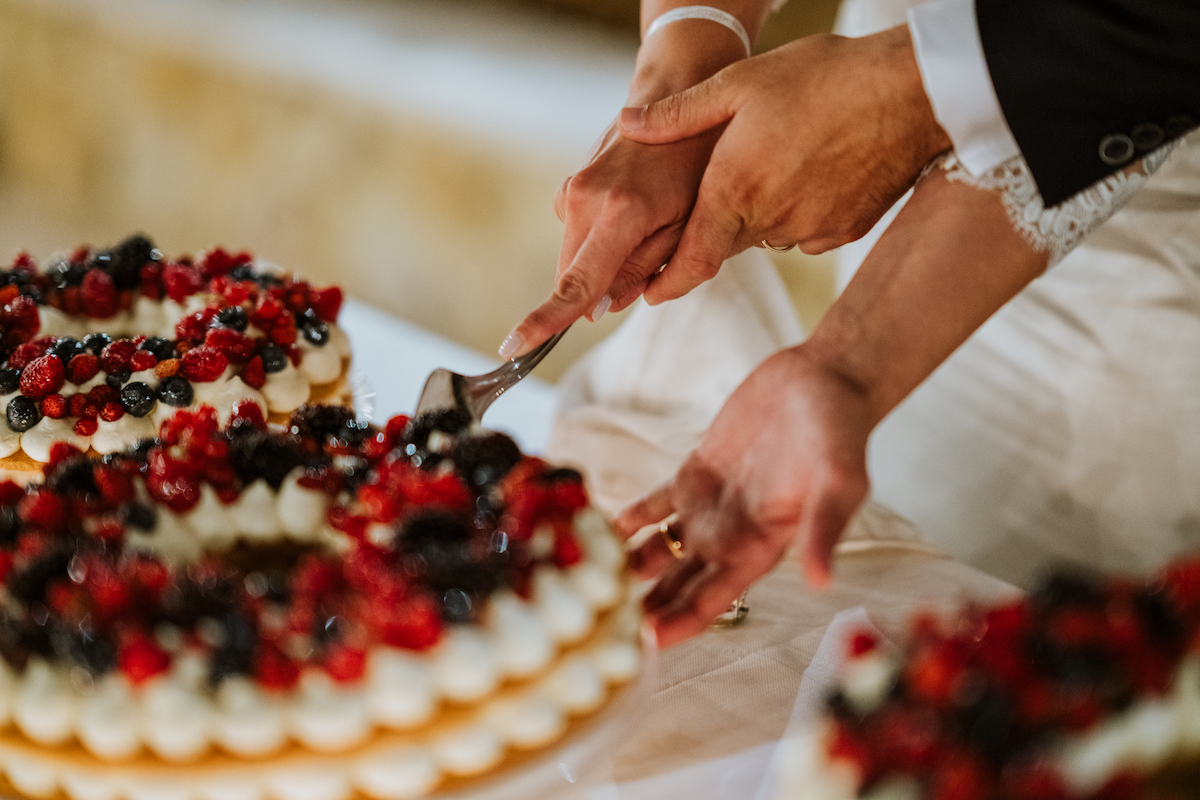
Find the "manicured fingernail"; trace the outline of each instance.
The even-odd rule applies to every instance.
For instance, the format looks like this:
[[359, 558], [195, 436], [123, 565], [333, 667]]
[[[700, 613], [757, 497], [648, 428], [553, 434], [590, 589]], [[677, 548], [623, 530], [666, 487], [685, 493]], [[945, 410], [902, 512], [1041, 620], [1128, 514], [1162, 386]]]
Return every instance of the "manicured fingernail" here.
[[604, 295], [596, 305], [592, 311], [590, 317], [592, 322], [596, 322], [608, 311], [612, 304], [612, 298], [608, 295]]
[[642, 106], [626, 107], [621, 110], [620, 115], [620, 123], [622, 127], [633, 130], [643, 128], [647, 107], [643, 104]]
[[498, 352], [501, 357], [507, 359], [512, 358], [519, 350], [524, 343], [524, 337], [514, 330], [507, 335], [500, 346]]

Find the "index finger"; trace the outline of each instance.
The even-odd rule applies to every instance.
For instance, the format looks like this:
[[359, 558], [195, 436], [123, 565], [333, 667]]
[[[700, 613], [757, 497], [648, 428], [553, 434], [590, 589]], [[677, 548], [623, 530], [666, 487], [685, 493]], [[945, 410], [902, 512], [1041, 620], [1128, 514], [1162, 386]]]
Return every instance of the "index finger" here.
[[619, 270], [644, 237], [634, 226], [622, 224], [606, 215], [593, 225], [570, 265], [558, 275], [552, 295], [528, 315], [508, 334], [500, 348], [500, 356], [511, 358], [525, 353], [566, 328], [580, 317], [592, 311], [608, 289]]

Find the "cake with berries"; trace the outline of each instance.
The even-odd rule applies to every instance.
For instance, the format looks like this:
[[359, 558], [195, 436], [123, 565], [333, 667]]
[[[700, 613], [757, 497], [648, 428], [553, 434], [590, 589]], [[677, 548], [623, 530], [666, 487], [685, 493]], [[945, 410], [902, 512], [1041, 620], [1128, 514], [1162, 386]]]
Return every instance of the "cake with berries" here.
[[886, 648], [872, 634], [860, 632], [851, 639], [842, 677], [817, 728], [787, 741], [778, 800], [861, 798], [900, 800], [1120, 800], [1200, 797], [1200, 558], [1177, 563], [1148, 582], [1055, 574], [1025, 599], [994, 608], [972, 608], [950, 621], [928, 616], [918, 619], [904, 648]]
[[193, 258], [166, 259], [145, 236], [134, 236], [109, 249], [80, 248], [68, 255], [52, 258], [40, 269], [28, 254], [19, 254], [0, 278], [0, 468], [14, 475], [36, 476], [56, 441], [101, 454], [116, 453], [138, 440], [153, 436], [159, 424], [176, 409], [208, 404], [226, 421], [236, 400], [254, 400], [277, 423], [304, 403], [349, 403], [350, 342], [336, 322], [343, 297], [338, 287], [319, 288], [257, 262], [247, 253], [232, 254], [217, 248]]
[[416, 798], [472, 780], [558, 740], [605, 704], [639, 670], [638, 621], [624, 573], [623, 550], [601, 516], [589, 509], [580, 474], [522, 455], [510, 438], [469, 427], [453, 414], [391, 419], [381, 428], [358, 422], [345, 407], [303, 406], [283, 429], [268, 428], [257, 403], [238, 401], [223, 429], [213, 409], [181, 410], [135, 447], [96, 459], [65, 443], [54, 444], [40, 485], [0, 484], [0, 770], [13, 791], [25, 797], [106, 800], [173, 798], [323, 800]]

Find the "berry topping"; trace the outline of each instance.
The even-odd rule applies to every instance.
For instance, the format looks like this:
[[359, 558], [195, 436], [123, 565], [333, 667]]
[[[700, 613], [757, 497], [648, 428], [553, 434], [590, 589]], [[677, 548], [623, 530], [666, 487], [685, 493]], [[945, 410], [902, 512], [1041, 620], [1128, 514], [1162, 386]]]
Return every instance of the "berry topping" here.
[[175, 352], [174, 344], [170, 340], [160, 337], [149, 337], [140, 345], [140, 349], [151, 353], [160, 362], [175, 357]]
[[181, 360], [180, 374], [189, 380], [197, 382], [211, 382], [220, 378], [229, 364], [229, 360], [224, 353], [214, 347], [203, 345], [187, 351]]
[[144, 417], [152, 411], [157, 399], [155, 391], [143, 382], [136, 381], [126, 384], [120, 391], [120, 404], [128, 413], [135, 417]]
[[262, 410], [258, 403], [247, 399], [235, 401], [232, 408], [229, 427], [234, 428], [249, 426], [261, 431], [268, 427]]
[[189, 296], [199, 291], [203, 286], [203, 281], [197, 270], [190, 266], [174, 263], [170, 263], [163, 268], [161, 278], [164, 289], [170, 299], [180, 304], [184, 303]]
[[85, 349], [82, 343], [78, 340], [72, 337], [63, 337], [58, 339], [50, 350], [61, 359], [64, 364], [68, 364], [74, 356], [84, 353]]
[[67, 403], [64, 397], [60, 394], [51, 394], [42, 401], [41, 411], [43, 415], [55, 419], [60, 419], [66, 415], [68, 410]]
[[158, 387], [158, 399], [170, 406], [178, 408], [190, 405], [195, 396], [191, 385], [183, 376], [173, 375], [162, 380]]
[[131, 358], [138, 348], [131, 339], [121, 339], [107, 344], [102, 350], [100, 356], [100, 365], [108, 374], [129, 371]]
[[143, 349], [139, 349], [131, 356], [129, 368], [131, 372], [139, 372], [152, 369], [157, 365], [158, 360], [153, 353]]
[[287, 356], [281, 348], [274, 344], [267, 344], [262, 349], [260, 354], [264, 371], [268, 374], [273, 374], [281, 371], [286, 368], [288, 361]]
[[18, 369], [22, 369], [37, 358], [44, 354], [45, 348], [33, 343], [25, 343], [18, 346], [9, 357], [8, 362], [9, 367]]
[[310, 310], [297, 317], [297, 324], [306, 340], [312, 344], [319, 346], [327, 344], [329, 337], [328, 326]]
[[266, 375], [261, 356], [254, 356], [246, 365], [242, 371], [241, 378], [245, 383], [255, 389], [260, 389], [266, 384]]
[[221, 327], [235, 330], [239, 332], [244, 332], [249, 324], [249, 318], [247, 312], [239, 305], [231, 305], [220, 310], [217, 314], [214, 322]]
[[90, 436], [95, 434], [98, 429], [98, 423], [95, 418], [85, 417], [81, 417], [76, 423], [74, 427], [75, 433], [81, 436]]
[[343, 300], [343, 294], [340, 287], [333, 286], [322, 289], [311, 289], [309, 293], [309, 300], [316, 315], [323, 321], [327, 323], [336, 322]]
[[90, 353], [83, 353], [74, 357], [67, 365], [67, 377], [73, 384], [80, 385], [89, 381], [99, 372], [100, 362], [98, 357]]
[[215, 327], [208, 330], [204, 340], [205, 345], [217, 349], [227, 357], [230, 362], [237, 364], [244, 364], [255, 355], [256, 347], [254, 341], [245, 334], [230, 328]]
[[23, 395], [36, 400], [57, 392], [61, 389], [65, 381], [66, 372], [62, 362], [56, 355], [48, 354], [36, 359], [23, 369], [19, 384], [20, 390]]
[[110, 373], [106, 376], [105, 381], [106, 385], [118, 391], [131, 377], [131, 371], [127, 369]]
[[112, 277], [117, 288], [123, 290], [135, 289], [140, 285], [142, 271], [145, 266], [160, 259], [161, 255], [155, 248], [153, 242], [144, 235], [137, 234], [129, 237], [112, 249], [108, 270]]
[[131, 639], [121, 650], [118, 659], [119, 666], [123, 674], [136, 686], [155, 676], [164, 672], [170, 667], [170, 655], [161, 649], [149, 635], [140, 634]]
[[163, 379], [178, 374], [180, 367], [180, 360], [175, 358], [170, 358], [159, 362], [155, 368], [155, 373], [158, 378]]
[[114, 422], [124, 416], [125, 411], [121, 404], [117, 402], [109, 401], [104, 404], [100, 411], [99, 418], [107, 422]]
[[6, 411], [7, 423], [12, 430], [21, 433], [27, 431], [39, 421], [39, 413], [36, 403], [28, 397], [22, 396], [16, 396], [9, 401]]
[[120, 308], [120, 302], [116, 286], [111, 276], [101, 269], [92, 269], [87, 272], [82, 281], [81, 290], [81, 298], [88, 315], [95, 318], [106, 319], [115, 315]]

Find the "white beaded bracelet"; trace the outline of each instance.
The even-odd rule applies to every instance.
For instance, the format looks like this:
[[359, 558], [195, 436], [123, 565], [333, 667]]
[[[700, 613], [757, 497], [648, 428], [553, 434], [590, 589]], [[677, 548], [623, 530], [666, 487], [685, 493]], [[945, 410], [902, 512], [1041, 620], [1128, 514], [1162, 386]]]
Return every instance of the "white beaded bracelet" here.
[[665, 12], [653, 20], [648, 27], [643, 40], [647, 39], [663, 27], [673, 22], [685, 19], [703, 19], [713, 21], [726, 27], [735, 33], [744, 45], [748, 57], [753, 53], [749, 37], [744, 27], [736, 17], [720, 9], [703, 5], [681, 7]]

